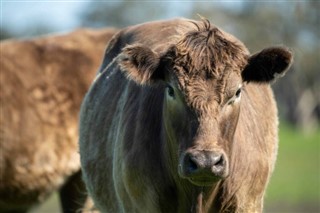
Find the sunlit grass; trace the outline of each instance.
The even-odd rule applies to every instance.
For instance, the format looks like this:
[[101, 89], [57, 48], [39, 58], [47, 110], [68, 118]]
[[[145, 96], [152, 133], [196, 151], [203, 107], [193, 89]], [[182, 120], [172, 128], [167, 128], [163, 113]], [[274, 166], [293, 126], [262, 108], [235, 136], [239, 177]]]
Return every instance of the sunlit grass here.
[[[304, 134], [300, 131], [293, 128], [288, 125], [282, 124], [280, 127], [279, 139], [280, 138], [278, 157], [275, 170], [270, 182], [267, 192], [265, 202], [267, 207], [274, 205], [280, 206], [288, 206], [285, 208], [296, 208], [300, 206], [305, 209], [311, 206], [310, 209], [315, 209], [308, 212], [312, 212], [320, 208], [320, 138], [320, 131], [315, 132], [308, 134]], [[300, 212], [292, 209], [292, 212]]]
[[30, 211], [30, 213], [60, 213], [62, 212], [60, 206], [59, 198], [57, 193], [53, 193], [48, 200], [44, 203], [40, 205], [35, 207], [35, 208]]

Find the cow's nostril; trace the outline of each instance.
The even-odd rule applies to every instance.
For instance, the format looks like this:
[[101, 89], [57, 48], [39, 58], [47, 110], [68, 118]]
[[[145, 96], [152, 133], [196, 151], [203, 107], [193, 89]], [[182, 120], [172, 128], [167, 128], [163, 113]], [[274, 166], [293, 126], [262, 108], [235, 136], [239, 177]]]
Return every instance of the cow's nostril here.
[[190, 155], [188, 155], [185, 162], [186, 167], [187, 171], [188, 174], [193, 173], [198, 170], [198, 166], [196, 162], [194, 160]]
[[214, 166], [223, 165], [224, 164], [223, 155], [218, 155], [220, 156], [216, 156], [214, 159], [213, 164]]
[[225, 169], [225, 161], [223, 155], [218, 155], [220, 156], [216, 156], [213, 160], [213, 165], [211, 169], [214, 174], [218, 176], [221, 176]]

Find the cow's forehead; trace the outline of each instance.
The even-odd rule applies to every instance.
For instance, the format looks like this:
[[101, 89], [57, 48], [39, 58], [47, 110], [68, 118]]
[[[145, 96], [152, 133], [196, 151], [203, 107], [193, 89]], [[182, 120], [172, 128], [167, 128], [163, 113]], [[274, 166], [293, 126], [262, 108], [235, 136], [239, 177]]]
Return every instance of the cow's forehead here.
[[214, 111], [218, 110], [216, 108], [223, 103], [235, 93], [237, 89], [241, 86], [242, 82], [240, 72], [235, 71], [232, 69], [225, 69], [224, 74], [219, 77], [221, 78], [214, 78], [216, 77], [209, 78], [205, 76], [188, 75], [176, 73], [173, 78], [177, 85], [180, 91], [183, 95], [187, 104], [192, 108], [198, 111]]
[[176, 52], [173, 61], [173, 67], [174, 73], [181, 91], [185, 96], [188, 103], [196, 108], [205, 108], [213, 102], [222, 103], [224, 98], [224, 94], [228, 92], [228, 87], [232, 89], [239, 86], [241, 78], [241, 72], [246, 64], [247, 64], [248, 52], [244, 45], [239, 41], [215, 27], [211, 27], [209, 24], [198, 25], [198, 29], [185, 33], [175, 47]]
[[175, 66], [184, 68], [177, 70], [184, 71], [179, 75], [204, 76], [218, 78], [222, 78], [226, 73], [225, 71], [231, 69], [239, 73], [247, 63], [248, 51], [242, 43], [233, 37], [232, 37], [215, 27], [211, 27], [210, 24], [199, 25], [197, 30], [193, 30], [184, 34], [175, 46], [176, 52], [174, 62]]

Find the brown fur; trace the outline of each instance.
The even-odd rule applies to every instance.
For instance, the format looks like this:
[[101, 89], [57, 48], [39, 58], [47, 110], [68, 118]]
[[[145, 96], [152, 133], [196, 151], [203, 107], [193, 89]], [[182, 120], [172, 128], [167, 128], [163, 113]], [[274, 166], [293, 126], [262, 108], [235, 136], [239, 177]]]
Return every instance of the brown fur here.
[[0, 145], [0, 212], [20, 211], [24, 212], [36, 204], [43, 202], [50, 194], [63, 186], [61, 195], [67, 200], [62, 200], [63, 206], [70, 209], [64, 209], [65, 212], [73, 212], [81, 199], [81, 178], [78, 174], [80, 169], [77, 140], [78, 136], [77, 126], [79, 106], [83, 97], [94, 77], [102, 57], [106, 44], [117, 30], [111, 29], [96, 30], [80, 29], [67, 34], [49, 36], [28, 40], [9, 40], [1, 42], [1, 58], [0, 63], [1, 69], [0, 84], [1, 88]]
[[[175, 64], [176, 75], [179, 80], [180, 87], [185, 89], [183, 92], [188, 95], [190, 104], [196, 108], [202, 106], [202, 107], [207, 106], [207, 102], [201, 103], [201, 100], [206, 100], [206, 97], [200, 99], [196, 96], [201, 96], [197, 91], [197, 85], [193, 85], [199, 83], [199, 77], [205, 81], [208, 79], [218, 79], [219, 83], [215, 86], [220, 87], [218, 93], [219, 97], [214, 97], [219, 103], [223, 102], [223, 95], [225, 92], [226, 80], [225, 76], [229, 76], [229, 72], [235, 72], [240, 75], [240, 71], [246, 66], [248, 52], [244, 46], [228, 40], [230, 36], [226, 37], [218, 28], [214, 27], [212, 28], [209, 22], [205, 21], [203, 25], [198, 25], [198, 31], [192, 31], [186, 34], [176, 45]], [[199, 86], [199, 90], [204, 87], [202, 81]]]
[[[262, 212], [264, 191], [274, 166], [277, 150], [277, 111], [272, 92], [268, 84], [281, 74], [286, 72], [292, 61], [292, 55], [286, 48], [276, 47], [250, 56], [245, 46], [235, 38], [212, 25], [206, 20], [199, 22], [182, 19], [153, 22], [126, 28], [116, 35], [105, 53], [104, 61], [98, 77], [92, 85], [83, 102], [80, 115], [80, 151], [84, 182], [98, 209], [105, 212]], [[213, 153], [219, 153], [225, 169], [219, 172], [214, 173]], [[188, 157], [192, 155], [198, 164], [189, 164]], [[188, 172], [202, 167], [206, 169], [199, 173]], [[269, 68], [270, 63], [275, 65], [276, 69]], [[252, 81], [259, 83], [245, 83]]]
[[177, 43], [176, 48], [179, 56], [175, 58], [177, 66], [185, 67], [188, 75], [199, 76], [205, 75], [210, 78], [210, 77], [221, 78], [222, 73], [223, 75], [227, 67], [236, 67], [238, 72], [245, 66], [246, 62], [245, 54], [248, 53], [244, 46], [230, 41], [228, 39], [218, 28], [212, 27], [208, 21], [205, 21], [203, 25], [197, 25], [198, 30], [189, 32]]

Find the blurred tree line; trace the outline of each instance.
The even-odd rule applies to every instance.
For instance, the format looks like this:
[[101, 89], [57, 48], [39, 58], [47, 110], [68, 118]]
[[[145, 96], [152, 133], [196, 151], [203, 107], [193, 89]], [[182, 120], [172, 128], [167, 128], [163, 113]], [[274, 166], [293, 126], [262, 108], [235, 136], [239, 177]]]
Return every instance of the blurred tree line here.
[[[215, 25], [232, 34], [242, 40], [252, 53], [273, 45], [284, 45], [290, 47], [294, 53], [294, 64], [284, 79], [279, 80], [280, 82], [273, 85], [282, 119], [286, 120], [294, 125], [307, 131], [319, 129], [320, 123], [320, 74], [319, 70], [320, 52], [320, 44], [319, 40], [320, 36], [320, 1], [301, 1], [287, 2], [283, 1], [275, 2], [240, 1], [236, 2], [200, 2], [192, 1], [188, 2], [166, 1], [140, 2], [132, 1], [121, 0], [117, 1], [96, 1], [88, 2], [84, 9], [79, 15], [81, 22], [81, 26], [90, 27], [122, 27], [153, 20], [164, 19], [179, 16], [188, 18], [199, 19], [198, 14], [207, 18]], [[9, 32], [1, 28], [1, 38], [10, 37]]]

